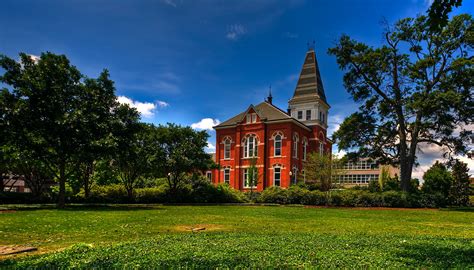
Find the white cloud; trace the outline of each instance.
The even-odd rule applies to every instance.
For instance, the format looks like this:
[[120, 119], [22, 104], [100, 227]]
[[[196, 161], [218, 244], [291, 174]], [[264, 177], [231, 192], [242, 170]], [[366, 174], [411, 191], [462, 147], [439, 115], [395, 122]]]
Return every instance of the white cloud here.
[[125, 96], [119, 96], [118, 95], [117, 100], [119, 103], [126, 104], [133, 108], [137, 109], [137, 110], [142, 116], [146, 118], [150, 118], [154, 116], [157, 107], [164, 108], [169, 106], [170, 105], [166, 102], [162, 101], [157, 101], [156, 103], [146, 102], [142, 102], [133, 100]]
[[284, 34], [283, 32], [283, 37], [289, 39], [296, 39], [300, 36], [296, 33], [290, 32], [285, 32]]
[[36, 55], [30, 54], [29, 55], [31, 59], [32, 59], [35, 64], [37, 64], [39, 62], [40, 58], [41, 57]]
[[[423, 174], [437, 161], [442, 162], [448, 161], [443, 157], [443, 153], [447, 150], [446, 149], [433, 144], [420, 144], [417, 154], [419, 166], [413, 169], [412, 176], [413, 178], [417, 178], [422, 181]], [[467, 164], [469, 169], [469, 174], [474, 175], [474, 160], [469, 158], [465, 156], [452, 156], [458, 159]]]
[[345, 118], [343, 115], [337, 114], [333, 116], [329, 115], [328, 123], [328, 127], [327, 136], [330, 138], [333, 134], [335, 132], [338, 130], [341, 124], [344, 120]]
[[162, 0], [162, 4], [163, 3], [167, 5], [171, 6], [175, 8], [178, 6], [178, 1], [176, 0]]
[[159, 100], [156, 102], [157, 104], [160, 108], [164, 108], [169, 107], [169, 103], [168, 103], [164, 101]]
[[199, 122], [191, 124], [191, 126], [193, 129], [202, 130], [213, 130], [213, 126], [215, 126], [219, 124], [221, 122], [217, 119], [208, 118], [204, 118], [199, 121]]
[[205, 148], [206, 152], [211, 153], [215, 152], [216, 148], [215, 145], [214, 145], [210, 142], [208, 142], [207, 145], [206, 150]]
[[239, 24], [231, 24], [233, 25], [229, 25], [227, 28], [226, 38], [233, 41], [237, 40], [243, 35], [247, 33], [247, 31], [245, 27], [243, 25]]

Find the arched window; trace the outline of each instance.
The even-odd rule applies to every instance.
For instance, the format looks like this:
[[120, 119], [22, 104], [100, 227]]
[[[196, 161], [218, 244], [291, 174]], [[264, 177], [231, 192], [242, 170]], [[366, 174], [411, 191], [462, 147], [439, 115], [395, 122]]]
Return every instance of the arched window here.
[[228, 137], [227, 136], [224, 140], [224, 159], [230, 159], [231, 151], [231, 139]]
[[273, 185], [276, 186], [280, 186], [281, 184], [281, 166], [279, 165], [275, 165], [273, 169]]
[[244, 137], [243, 146], [243, 157], [246, 158], [257, 157], [258, 155], [258, 141], [256, 135], [250, 135], [245, 138]]
[[297, 134], [295, 133], [293, 137], [293, 158], [297, 158], [298, 156], [298, 146], [299, 138]]
[[323, 156], [324, 154], [324, 146], [322, 141], [320, 141], [319, 144], [319, 152], [320, 156]]
[[274, 156], [281, 156], [282, 139], [282, 135], [281, 134], [277, 134], [274, 138]]
[[306, 137], [303, 140], [303, 160], [306, 161], [307, 154], [307, 150], [308, 144]]

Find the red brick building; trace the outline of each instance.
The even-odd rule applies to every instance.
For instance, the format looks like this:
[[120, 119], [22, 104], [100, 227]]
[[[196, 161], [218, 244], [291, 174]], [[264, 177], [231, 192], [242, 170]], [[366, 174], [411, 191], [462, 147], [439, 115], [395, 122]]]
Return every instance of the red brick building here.
[[251, 105], [243, 112], [214, 127], [216, 131], [216, 149], [215, 160], [220, 168], [207, 175], [215, 183], [227, 183], [235, 189], [244, 190], [251, 189], [247, 180], [247, 173], [253, 159], [258, 169], [258, 184], [255, 188], [260, 191], [271, 186], [288, 187], [299, 179], [305, 179], [304, 164], [308, 152], [331, 153], [331, 142], [327, 138], [327, 123], [329, 106], [326, 99], [317, 61], [314, 50], [310, 49], [306, 54], [303, 66], [293, 96], [289, 101], [288, 108], [286, 112], [273, 105], [271, 92], [267, 100], [257, 105]]

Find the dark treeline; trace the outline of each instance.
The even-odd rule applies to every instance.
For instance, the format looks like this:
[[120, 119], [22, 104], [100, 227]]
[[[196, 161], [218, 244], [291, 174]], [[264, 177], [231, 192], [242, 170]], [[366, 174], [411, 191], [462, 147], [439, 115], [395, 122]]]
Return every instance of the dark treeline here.
[[72, 188], [77, 192], [83, 190], [85, 197], [89, 196], [92, 185], [97, 181], [118, 183], [122, 184], [131, 199], [137, 183], [146, 179], [165, 178], [170, 191], [176, 192], [187, 175], [210, 168], [213, 164], [209, 155], [204, 152], [208, 137], [207, 133], [172, 124], [157, 126], [140, 122], [140, 115], [135, 109], [116, 101], [114, 82], [110, 78], [109, 72], [105, 70], [96, 78], [88, 78], [69, 62], [66, 56], [46, 52], [37, 59], [21, 52], [19, 62], [6, 56], [0, 56], [0, 67], [4, 70], [0, 81], [9, 88], [0, 89], [0, 174], [2, 178], [1, 184], [3, 189], [3, 178], [13, 174], [24, 179], [33, 196], [38, 198], [47, 193], [52, 183], [58, 183], [57, 201], [60, 208], [65, 205], [66, 188]]

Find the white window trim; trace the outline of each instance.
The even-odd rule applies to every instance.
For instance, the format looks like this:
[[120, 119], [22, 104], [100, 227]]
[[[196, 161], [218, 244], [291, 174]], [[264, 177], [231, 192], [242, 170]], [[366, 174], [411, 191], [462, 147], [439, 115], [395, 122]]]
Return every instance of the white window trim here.
[[[225, 167], [223, 170], [223, 179], [224, 183], [230, 184], [230, 175], [231, 169], [229, 167]], [[228, 179], [226, 182], [226, 172], [228, 172]]]
[[[254, 158], [258, 157], [258, 139], [256, 135], [252, 134], [252, 135], [247, 136], [244, 138], [243, 151], [243, 158]], [[249, 138], [253, 138], [253, 144], [252, 155], [250, 155], [250, 145]]]
[[297, 134], [294, 134], [293, 139], [293, 146], [292, 157], [297, 159], [298, 157], [298, 146], [299, 138]]
[[[273, 186], [281, 186], [281, 180], [282, 170], [281, 166], [277, 165], [275, 167], [274, 165], [273, 172]], [[279, 183], [280, 184], [276, 185], [276, 170], [274, 170], [278, 168], [279, 170]]]
[[[273, 153], [275, 157], [281, 157], [282, 151], [282, 142], [283, 136], [280, 134], [276, 134], [274, 137], [274, 153]], [[278, 141], [280, 145], [279, 148], [280, 154], [276, 154], [277, 147], [276, 145]], [[278, 135], [280, 138], [279, 140], [275, 139], [277, 138]]]
[[[231, 149], [232, 139], [229, 137], [225, 137], [223, 141], [224, 149], [224, 160], [230, 160], [231, 158]], [[228, 157], [226, 157], [226, 149], [228, 145]]]
[[254, 188], [258, 187], [256, 185], [254, 186], [247, 185], [247, 184], [248, 168], [244, 168], [246, 169], [243, 169], [243, 174], [242, 172], [243, 180], [243, 187], [246, 188]]
[[301, 158], [305, 161], [306, 161], [307, 155], [307, 151], [308, 143], [305, 137], [303, 140], [303, 158]]

